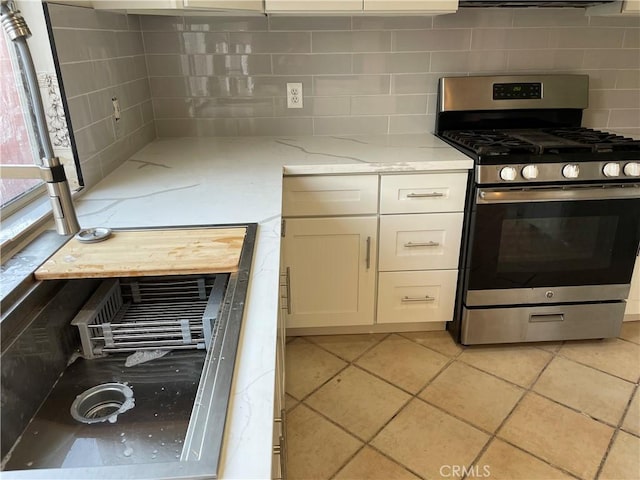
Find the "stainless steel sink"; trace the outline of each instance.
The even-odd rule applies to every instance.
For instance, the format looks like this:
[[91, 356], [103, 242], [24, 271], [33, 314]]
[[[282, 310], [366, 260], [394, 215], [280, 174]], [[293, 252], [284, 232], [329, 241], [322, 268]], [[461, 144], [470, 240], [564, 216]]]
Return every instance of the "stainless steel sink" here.
[[2, 317], [2, 478], [28, 479], [216, 478], [227, 409], [257, 225], [250, 224], [247, 230], [238, 272], [231, 274], [209, 350], [174, 350], [162, 357], [131, 367], [125, 367], [126, 352], [90, 359], [79, 357], [80, 345], [77, 329], [69, 322], [100, 285], [94, 280], [50, 281], [37, 283], [23, 299]]

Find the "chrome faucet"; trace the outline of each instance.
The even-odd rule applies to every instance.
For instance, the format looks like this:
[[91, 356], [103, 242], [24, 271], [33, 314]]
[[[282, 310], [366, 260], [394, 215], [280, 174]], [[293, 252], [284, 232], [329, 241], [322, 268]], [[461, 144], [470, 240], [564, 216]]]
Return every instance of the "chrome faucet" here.
[[49, 135], [43, 105], [33, 61], [26, 39], [32, 35], [24, 19], [9, 0], [0, 0], [0, 21], [7, 35], [14, 43], [22, 65], [30, 105], [36, 126], [36, 136], [39, 143], [39, 151], [42, 158], [33, 165], [0, 165], [2, 178], [42, 178], [45, 182], [52, 209], [57, 232], [62, 235], [76, 234], [80, 229], [71, 196], [69, 185], [62, 165], [59, 158], [55, 156]]

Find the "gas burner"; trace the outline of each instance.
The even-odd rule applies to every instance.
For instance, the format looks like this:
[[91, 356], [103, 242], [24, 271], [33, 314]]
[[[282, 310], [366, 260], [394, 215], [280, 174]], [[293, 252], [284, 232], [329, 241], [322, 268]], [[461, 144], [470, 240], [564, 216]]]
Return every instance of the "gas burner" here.
[[544, 131], [552, 135], [584, 144], [591, 145], [597, 152], [620, 151], [640, 151], [640, 140], [637, 140], [608, 132], [601, 131], [583, 127], [577, 127], [573, 128], [545, 129]]
[[536, 153], [536, 147], [527, 142], [509, 135], [507, 133], [495, 130], [462, 130], [460, 131], [449, 131], [443, 132], [443, 135], [456, 143], [468, 148], [480, 155], [503, 155], [517, 153]]

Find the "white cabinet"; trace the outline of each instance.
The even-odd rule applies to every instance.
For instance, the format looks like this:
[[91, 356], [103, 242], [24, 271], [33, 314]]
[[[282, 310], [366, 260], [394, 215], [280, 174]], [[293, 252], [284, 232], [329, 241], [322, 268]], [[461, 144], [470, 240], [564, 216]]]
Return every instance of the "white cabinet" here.
[[376, 214], [378, 198], [378, 175], [350, 175], [348, 176], [317, 176], [285, 177], [283, 181], [283, 216], [287, 217], [296, 216], [322, 216]]
[[287, 328], [339, 326], [372, 324], [374, 316], [377, 244], [377, 217], [346, 217], [286, 219], [283, 243], [284, 274], [288, 292], [287, 305]]
[[464, 207], [467, 174], [463, 172], [439, 173], [404, 175], [383, 175], [381, 180], [380, 209], [380, 214], [413, 213], [446, 212], [462, 211]]
[[380, 250], [379, 271], [387, 271], [438, 269], [452, 269], [457, 268], [459, 258], [463, 217], [462, 211], [452, 213], [444, 213], [380, 216]]
[[264, 13], [264, 0], [93, 0], [92, 4], [95, 9], [114, 10], [125, 10], [129, 12], [142, 14], [146, 13], [153, 14], [173, 14], [203, 11], [228, 11], [247, 12]]
[[446, 322], [452, 320], [457, 283], [467, 176], [465, 172], [407, 175], [383, 175], [381, 179], [380, 206], [380, 245], [377, 316], [377, 324]]
[[452, 319], [458, 270], [437, 270], [431, 271], [381, 272], [379, 276], [378, 309], [378, 323], [446, 322]]
[[273, 444], [272, 467], [272, 479], [286, 479], [286, 417], [285, 394], [285, 337], [283, 316], [281, 311], [278, 312], [278, 332], [276, 350], [275, 384], [274, 393], [274, 419], [272, 440]]
[[625, 313], [625, 320], [640, 320], [640, 257], [636, 257], [636, 261], [632, 278], [630, 291], [627, 302]]
[[630, 15], [634, 15], [636, 16], [640, 15], [640, 0], [618, 0], [614, 2], [590, 7], [586, 9], [586, 14], [590, 16], [607, 16]]
[[265, 0], [265, 12], [270, 13], [336, 13], [340, 14], [353, 13], [390, 14], [394, 13], [436, 14], [454, 13], [458, 6], [458, 0]]
[[456, 12], [458, 7], [458, 0], [364, 0], [364, 12], [397, 13], [402, 13], [443, 14]]
[[416, 324], [451, 321], [452, 317], [458, 270], [467, 178], [467, 172], [437, 172], [439, 173], [300, 176], [284, 177], [283, 200], [282, 278], [287, 328], [351, 327], [351, 332], [360, 327], [390, 331], [388, 325], [398, 328], [414, 328]]

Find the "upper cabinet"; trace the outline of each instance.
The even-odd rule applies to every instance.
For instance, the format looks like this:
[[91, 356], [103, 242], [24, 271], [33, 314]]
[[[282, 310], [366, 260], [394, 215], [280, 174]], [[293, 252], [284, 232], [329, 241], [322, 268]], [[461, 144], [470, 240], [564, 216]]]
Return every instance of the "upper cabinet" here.
[[296, 14], [310, 14], [314, 13], [327, 14], [368, 14], [409, 14], [409, 13], [430, 15], [452, 13], [456, 11], [458, 6], [458, 0], [339, 0], [265, 0], [265, 13]]
[[587, 9], [587, 15], [594, 16], [605, 16], [628, 15], [633, 15], [640, 16], [640, 0], [618, 0], [616, 2], [594, 6]]
[[113, 10], [124, 10], [134, 13], [154, 13], [165, 14], [179, 11], [183, 13], [191, 11], [208, 11], [212, 12], [219, 11], [226, 11], [249, 12], [264, 13], [264, 0], [93, 0], [93, 7], [96, 9]]

